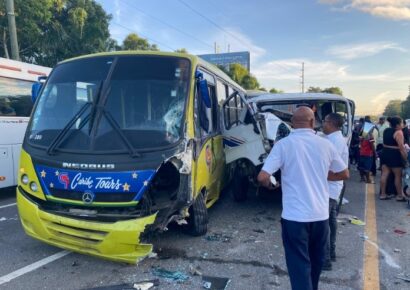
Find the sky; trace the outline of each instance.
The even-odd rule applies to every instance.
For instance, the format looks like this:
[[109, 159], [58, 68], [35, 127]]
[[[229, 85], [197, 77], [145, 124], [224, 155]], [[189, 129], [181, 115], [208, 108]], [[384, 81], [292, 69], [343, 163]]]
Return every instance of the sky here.
[[265, 89], [275, 88], [288, 92], [301, 92], [302, 63], [304, 63], [304, 85], [305, 89], [311, 86], [324, 88], [336, 86], [341, 88], [345, 96], [355, 101], [358, 115], [381, 115], [390, 99], [404, 99], [409, 95], [410, 81], [410, 0], [224, 0], [97, 0], [112, 17], [110, 24], [111, 37], [121, 43], [129, 33], [136, 33], [164, 51], [172, 51], [184, 47], [190, 54], [201, 54], [214, 53], [215, 42], [219, 52], [251, 51], [251, 72]]

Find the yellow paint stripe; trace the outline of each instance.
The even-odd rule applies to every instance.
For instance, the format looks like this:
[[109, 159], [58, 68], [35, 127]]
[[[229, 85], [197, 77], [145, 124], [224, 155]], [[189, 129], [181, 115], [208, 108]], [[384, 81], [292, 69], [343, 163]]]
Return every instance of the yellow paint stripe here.
[[364, 256], [363, 275], [364, 281], [363, 286], [363, 290], [380, 290], [379, 269], [379, 256], [377, 244], [377, 230], [376, 213], [375, 184], [366, 184], [366, 215], [365, 219], [366, 224], [365, 229], [365, 234], [369, 239], [365, 241], [364, 248]]

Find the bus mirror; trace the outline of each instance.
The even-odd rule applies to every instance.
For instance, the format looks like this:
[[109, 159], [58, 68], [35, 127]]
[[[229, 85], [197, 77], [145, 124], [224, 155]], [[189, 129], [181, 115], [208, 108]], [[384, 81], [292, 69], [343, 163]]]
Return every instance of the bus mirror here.
[[204, 103], [207, 108], [211, 108], [211, 102], [208, 89], [207, 81], [203, 79], [199, 80], [198, 81], [198, 91], [201, 99]]
[[32, 89], [31, 93], [32, 99], [32, 101], [34, 104], [38, 96], [42, 86], [42, 83], [40, 82], [36, 82], [32, 84]]
[[42, 86], [45, 82], [47, 78], [47, 76], [39, 76], [38, 78], [38, 82], [33, 83], [32, 87], [32, 91], [31, 93], [32, 97], [32, 101], [34, 104], [41, 90]]

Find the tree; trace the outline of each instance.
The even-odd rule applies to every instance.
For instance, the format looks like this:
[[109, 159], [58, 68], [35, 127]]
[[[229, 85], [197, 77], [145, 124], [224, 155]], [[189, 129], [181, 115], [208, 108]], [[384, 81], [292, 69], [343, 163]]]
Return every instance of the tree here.
[[323, 90], [319, 87], [312, 87], [312, 86], [308, 88], [307, 93], [321, 93], [322, 91]]
[[[105, 51], [110, 36], [108, 28], [111, 15], [108, 15], [99, 4], [94, 1], [86, 0], [39, 0], [33, 1], [15, 0], [15, 6], [17, 33], [19, 41], [20, 55], [23, 61], [35, 63], [47, 66], [53, 66], [58, 62], [65, 59], [85, 54]], [[0, 56], [7, 56], [6, 52], [8, 39], [7, 22], [6, 17], [0, 17], [0, 32], [2, 35], [1, 39], [3, 50], [1, 50]], [[0, 1], [0, 15], [5, 15], [5, 8], [4, 1]]]
[[331, 88], [327, 88], [321, 91], [324, 93], [335, 94], [343, 96], [343, 94], [342, 90], [338, 87], [329, 87]]
[[122, 49], [125, 50], [142, 50], [146, 51], [147, 50], [157, 51], [159, 50], [155, 44], [150, 44], [147, 39], [141, 38], [135, 33], [130, 33], [124, 40], [122, 45]]
[[[389, 102], [385, 108], [383, 115], [390, 116], [392, 116], [401, 115], [402, 103], [402, 101], [397, 99], [398, 100], [390, 100]], [[407, 101], [406, 99], [405, 103]]]
[[342, 90], [338, 87], [331, 87], [323, 89], [322, 89], [319, 87], [312, 87], [312, 86], [308, 88], [307, 92], [310, 93], [327, 93], [332, 94], [343, 95], [343, 94]]
[[272, 88], [272, 90], [271, 88], [269, 92], [272, 93], [283, 93], [283, 91], [281, 90], [275, 89], [277, 88]]
[[[405, 119], [409, 119], [410, 117], [410, 94], [406, 99], [406, 100], [401, 103], [400, 106], [400, 115]], [[385, 113], [384, 114], [388, 116], [390, 116]], [[387, 105], [385, 110], [386, 111], [387, 109]]]
[[174, 51], [177, 53], [183, 53], [188, 54], [188, 52], [185, 48], [181, 48]]

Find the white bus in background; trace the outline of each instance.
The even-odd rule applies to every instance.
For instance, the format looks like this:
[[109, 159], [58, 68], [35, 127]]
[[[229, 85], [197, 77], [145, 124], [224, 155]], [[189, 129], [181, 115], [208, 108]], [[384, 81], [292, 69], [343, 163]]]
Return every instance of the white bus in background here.
[[32, 84], [37, 81], [40, 76], [47, 76], [51, 70], [51, 68], [26, 63], [3, 58], [0, 58], [0, 189], [16, 185], [17, 172], [21, 146], [33, 105], [31, 94]]

